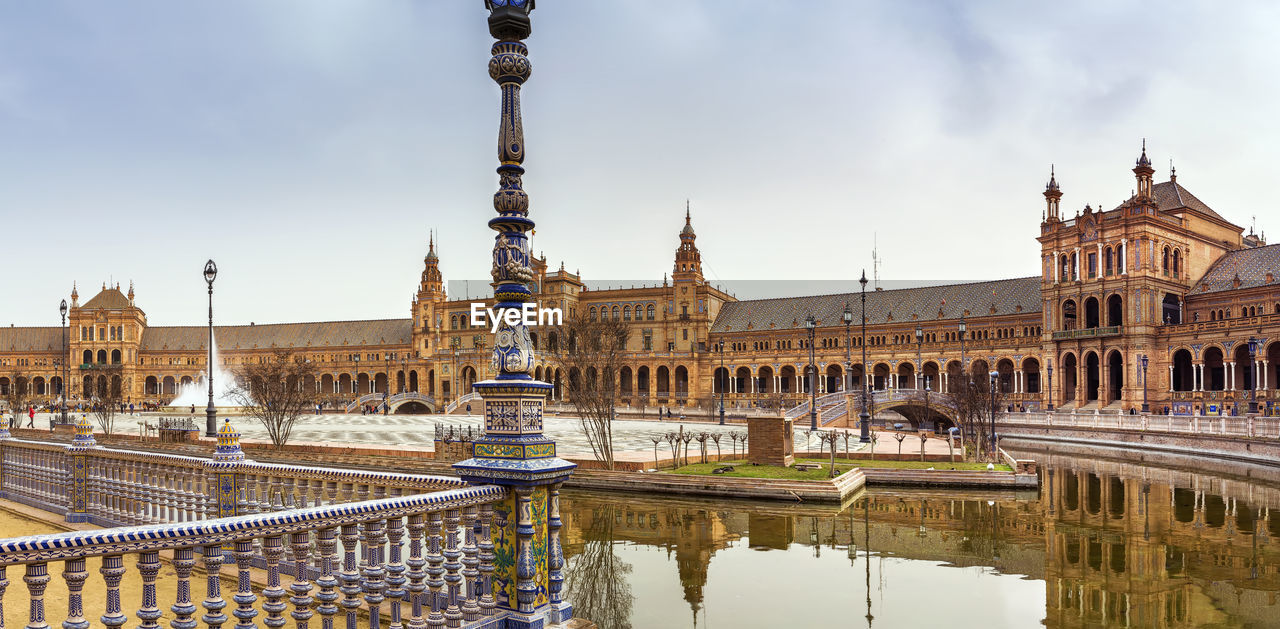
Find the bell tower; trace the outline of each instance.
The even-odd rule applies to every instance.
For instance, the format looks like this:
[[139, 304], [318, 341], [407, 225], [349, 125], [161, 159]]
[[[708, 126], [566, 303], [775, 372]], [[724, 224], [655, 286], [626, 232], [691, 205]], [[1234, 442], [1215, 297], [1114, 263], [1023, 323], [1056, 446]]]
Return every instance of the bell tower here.
[[1051, 164], [1051, 176], [1043, 193], [1046, 200], [1046, 212], [1043, 223], [1055, 223], [1060, 222], [1060, 210], [1059, 206], [1062, 193], [1056, 180], [1053, 166]]
[[439, 259], [434, 247], [434, 233], [429, 238], [429, 250], [424, 260], [424, 267], [417, 292], [411, 305], [413, 324], [413, 357], [427, 357], [433, 352], [439, 341], [439, 311], [446, 299], [442, 273], [439, 269]]
[[1153, 186], [1152, 179], [1154, 172], [1151, 162], [1146, 153], [1145, 146], [1145, 139], [1143, 139], [1142, 146], [1142, 151], [1133, 170], [1137, 180], [1137, 187], [1135, 197], [1138, 200], [1150, 201], [1153, 197]]
[[696, 235], [691, 225], [691, 216], [687, 200], [686, 205], [686, 222], [680, 233], [680, 244], [676, 252], [675, 263], [673, 270], [673, 279], [677, 282], [684, 280], [691, 280], [699, 284], [703, 281], [700, 253], [695, 245]]

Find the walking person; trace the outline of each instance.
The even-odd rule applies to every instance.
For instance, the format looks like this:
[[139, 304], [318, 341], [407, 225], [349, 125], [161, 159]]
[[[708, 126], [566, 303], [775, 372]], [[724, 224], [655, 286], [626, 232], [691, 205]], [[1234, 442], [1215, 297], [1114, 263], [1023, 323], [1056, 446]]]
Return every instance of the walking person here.
[[28, 418], [29, 416], [29, 421], [27, 427], [30, 428], [34, 428], [34, 416], [35, 412], [33, 407], [29, 406], [27, 410]]

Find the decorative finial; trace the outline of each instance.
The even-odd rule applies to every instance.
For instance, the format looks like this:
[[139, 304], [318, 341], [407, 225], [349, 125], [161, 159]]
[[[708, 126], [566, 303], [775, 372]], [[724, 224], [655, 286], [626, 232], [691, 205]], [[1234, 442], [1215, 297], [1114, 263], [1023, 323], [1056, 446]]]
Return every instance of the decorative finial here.
[[1176, 183], [1176, 168], [1174, 167], [1174, 163], [1172, 158], [1170, 158], [1170, 182]]
[[217, 433], [217, 445], [213, 458], [214, 462], [234, 462], [243, 461], [245, 457], [240, 444], [240, 434], [230, 423], [229, 419], [226, 419], [224, 425]]
[[87, 417], [87, 414], [83, 414], [75, 421], [74, 428], [74, 436], [71, 444], [68, 449], [84, 449], [96, 447], [97, 443], [93, 435], [93, 429]]
[[1137, 167], [1149, 167], [1151, 163], [1146, 153], [1145, 138], [1143, 138], [1142, 143], [1142, 151], [1140, 156], [1137, 161]]

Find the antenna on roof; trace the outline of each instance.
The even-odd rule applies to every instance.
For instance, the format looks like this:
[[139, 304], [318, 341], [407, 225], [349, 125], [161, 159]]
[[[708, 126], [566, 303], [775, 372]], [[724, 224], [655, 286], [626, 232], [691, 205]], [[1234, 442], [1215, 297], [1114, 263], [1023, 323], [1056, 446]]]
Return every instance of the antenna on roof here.
[[878, 234], [873, 232], [873, 249], [872, 253], [873, 261], [873, 270], [874, 290], [880, 290], [880, 278], [879, 271], [881, 260], [878, 255]]

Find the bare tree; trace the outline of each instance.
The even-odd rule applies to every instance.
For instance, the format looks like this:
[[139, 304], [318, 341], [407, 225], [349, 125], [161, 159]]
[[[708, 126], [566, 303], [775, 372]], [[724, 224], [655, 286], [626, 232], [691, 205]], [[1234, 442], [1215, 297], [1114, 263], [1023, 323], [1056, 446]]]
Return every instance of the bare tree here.
[[9, 373], [9, 384], [0, 390], [0, 396], [6, 403], [8, 411], [14, 415], [16, 427], [20, 426], [26, 411], [29, 385], [29, 378], [19, 370]]
[[629, 330], [621, 320], [603, 318], [595, 320], [584, 314], [568, 319], [556, 329], [557, 337], [568, 340], [552, 354], [554, 360], [569, 376], [569, 397], [578, 415], [585, 435], [597, 460], [602, 461], [608, 470], [614, 469], [612, 424], [618, 399], [616, 380], [626, 348]]
[[84, 392], [90, 399], [91, 408], [96, 422], [105, 435], [110, 435], [114, 433], [114, 422], [120, 410], [121, 405], [129, 388], [127, 380], [123, 373], [123, 365], [115, 364], [109, 365], [97, 365], [95, 370], [98, 374], [95, 379], [97, 383], [92, 392]]
[[955, 392], [951, 394], [957, 413], [958, 424], [963, 434], [967, 434], [976, 456], [984, 460], [998, 461], [998, 454], [989, 451], [990, 424], [993, 408], [998, 415], [1003, 402], [1003, 397], [997, 387], [993, 401], [987, 377], [979, 377], [970, 382], [968, 378], [958, 378], [959, 384]]
[[624, 507], [613, 504], [598, 505], [593, 505], [589, 513], [584, 509], [580, 510], [575, 519], [589, 523], [582, 532], [582, 550], [577, 556], [570, 558], [565, 574], [564, 589], [573, 600], [575, 617], [589, 618], [600, 627], [614, 629], [632, 629], [631, 619], [634, 601], [629, 577], [633, 567], [614, 551], [622, 545], [621, 536], [614, 529], [621, 520]]
[[241, 366], [236, 373], [236, 385], [230, 394], [237, 404], [244, 407], [247, 415], [261, 421], [275, 448], [280, 449], [287, 443], [294, 425], [299, 419], [309, 416], [313, 408], [312, 394], [307, 389], [316, 371], [312, 363], [286, 350], [276, 350], [272, 354]]

